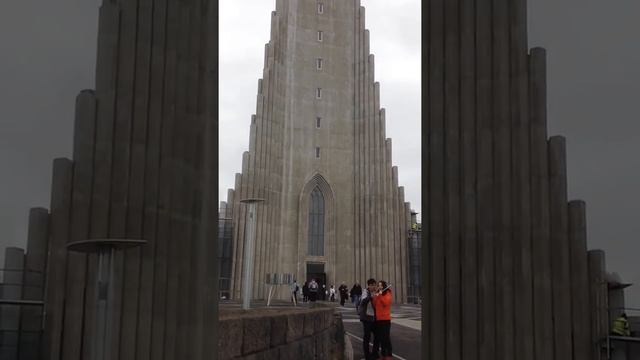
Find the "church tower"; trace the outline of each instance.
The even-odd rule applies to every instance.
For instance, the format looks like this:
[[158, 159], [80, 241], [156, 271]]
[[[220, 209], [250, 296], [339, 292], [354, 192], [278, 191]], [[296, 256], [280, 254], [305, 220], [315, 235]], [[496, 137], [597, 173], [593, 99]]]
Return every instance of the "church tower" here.
[[235, 188], [229, 191], [223, 211], [234, 219], [233, 264], [231, 278], [231, 297], [241, 298], [243, 258], [247, 210], [240, 200], [250, 198], [265, 199], [257, 208], [253, 295], [257, 298], [266, 298], [264, 280], [269, 273], [290, 273], [301, 283], [312, 277], [321, 279], [328, 285], [363, 283], [369, 278], [383, 279], [392, 284], [396, 303], [406, 299], [406, 235], [411, 221], [409, 203], [405, 202], [403, 188], [398, 185], [398, 169], [391, 164], [391, 140], [385, 136], [385, 111], [380, 106], [379, 84], [374, 80], [374, 57], [369, 51], [369, 32], [365, 28], [365, 11], [358, 0], [277, 0], [271, 20], [271, 37], [265, 48], [263, 77], [258, 82], [257, 108], [251, 119], [249, 150], [242, 155], [242, 173], [236, 174]]

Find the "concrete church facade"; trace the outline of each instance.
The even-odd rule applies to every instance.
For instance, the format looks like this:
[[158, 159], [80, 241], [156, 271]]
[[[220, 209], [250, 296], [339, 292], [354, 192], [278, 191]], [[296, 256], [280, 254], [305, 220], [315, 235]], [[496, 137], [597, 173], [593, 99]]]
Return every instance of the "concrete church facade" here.
[[411, 219], [409, 203], [405, 202], [403, 187], [398, 185], [398, 169], [391, 163], [391, 140], [385, 136], [385, 111], [380, 106], [379, 84], [374, 79], [374, 56], [369, 53], [369, 32], [365, 28], [365, 11], [358, 1], [329, 0], [317, 1], [278, 0], [272, 16], [270, 42], [266, 44], [263, 77], [259, 80], [256, 113], [251, 117], [249, 150], [242, 156], [242, 173], [236, 174], [234, 189], [228, 190], [227, 201], [222, 203], [223, 211], [234, 220], [233, 265], [231, 277], [231, 297], [241, 298], [243, 267], [243, 247], [247, 219], [246, 208], [239, 200], [249, 198], [266, 199], [257, 208], [253, 294], [255, 298], [266, 298], [265, 276], [271, 273], [290, 273], [301, 283], [311, 277], [326, 277], [326, 284], [364, 282], [368, 278], [384, 279], [393, 284], [396, 301], [406, 301], [407, 265], [406, 235]]

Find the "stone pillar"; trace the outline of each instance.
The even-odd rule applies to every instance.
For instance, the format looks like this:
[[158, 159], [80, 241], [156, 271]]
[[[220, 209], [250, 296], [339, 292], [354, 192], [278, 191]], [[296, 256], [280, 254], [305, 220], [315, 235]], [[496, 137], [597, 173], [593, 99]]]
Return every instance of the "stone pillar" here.
[[534, 348], [533, 284], [532, 261], [532, 216], [531, 159], [532, 155], [530, 151], [531, 139], [531, 114], [529, 104], [529, 75], [527, 29], [527, 0], [516, 0], [509, 3], [510, 61], [511, 66], [510, 87], [510, 115], [512, 123], [512, 164], [513, 170], [512, 183], [514, 266], [514, 305], [515, 352], [519, 360], [533, 360], [535, 355]]
[[590, 349], [593, 360], [601, 360], [606, 359], [606, 352], [602, 350], [609, 332], [608, 301], [608, 285], [605, 277], [606, 273], [605, 256], [604, 251], [600, 250], [590, 250], [588, 254], [589, 280], [589, 301], [591, 317], [591, 345]]
[[[445, 71], [444, 52], [444, 30], [445, 5], [443, 0], [434, 0], [430, 2], [428, 18], [425, 26], [428, 32], [427, 43], [429, 47], [428, 91], [429, 99], [427, 107], [428, 115], [428, 157], [427, 162], [429, 167], [428, 204], [428, 220], [426, 228], [428, 233], [429, 258], [425, 259], [430, 271], [428, 280], [429, 288], [429, 321], [425, 330], [430, 333], [430, 349], [425, 356], [429, 358], [440, 359], [445, 359], [447, 338], [446, 317], [446, 297], [445, 240], [444, 177], [445, 136], [444, 121], [444, 75]], [[406, 234], [403, 234], [403, 242], [406, 242]]]
[[25, 266], [23, 296], [23, 300], [43, 300], [44, 292], [45, 276], [49, 228], [49, 213], [47, 209], [43, 208], [31, 208], [29, 214], [29, 225], [27, 245], [27, 251], [25, 259]]
[[[71, 209], [70, 237], [67, 242], [81, 241], [89, 239], [92, 175], [96, 112], [96, 103], [95, 92], [90, 90], [84, 90], [76, 98], [73, 157], [74, 161]], [[65, 328], [63, 340], [64, 355], [74, 359], [82, 357], [80, 351], [82, 342], [77, 340], [82, 338], [86, 283], [92, 283], [94, 278], [87, 278], [87, 255], [81, 253], [69, 252], [67, 258], [65, 301]]]
[[[1, 284], [1, 298], [7, 300], [21, 300], [23, 290], [24, 262], [25, 258], [23, 249], [12, 247], [7, 247], [4, 254], [5, 258], [4, 265], [2, 270], [3, 280]], [[2, 305], [0, 308], [0, 330], [2, 334], [0, 341], [0, 360], [12, 360], [18, 358], [18, 347], [20, 343], [20, 335], [21, 309], [20, 305]]]
[[[395, 269], [396, 273], [395, 282], [400, 284], [402, 277], [403, 255], [401, 251], [401, 243], [404, 238], [401, 233], [400, 226], [400, 210], [399, 203], [400, 205], [398, 183], [398, 168], [395, 166], [392, 167], [392, 192], [393, 197], [392, 201], [393, 217], [392, 215], [393, 227], [395, 262]], [[395, 297], [395, 301], [399, 302], [401, 298], [397, 292], [393, 292]]]
[[[458, 330], [461, 326], [461, 292], [460, 225], [461, 185], [460, 104], [460, 38], [452, 35], [460, 32], [460, 5], [458, 1], [444, 1], [443, 5], [444, 15], [444, 28], [445, 40], [443, 46], [443, 50], [444, 65], [443, 72], [444, 78], [442, 91], [443, 95], [443, 114], [439, 115], [443, 117], [444, 124], [443, 149], [444, 153], [436, 152], [443, 156], [442, 171], [444, 178], [444, 198], [442, 210], [444, 223], [444, 255], [446, 259], [444, 263], [445, 283], [444, 302], [445, 306], [444, 321], [446, 331], [445, 342], [446, 360], [460, 360], [462, 355], [462, 332]], [[432, 123], [438, 119], [434, 116]]]
[[66, 245], [70, 235], [69, 225], [71, 201], [73, 165], [71, 160], [64, 158], [54, 159], [50, 212], [50, 223], [49, 246], [46, 298], [45, 299], [45, 311], [47, 315], [45, 325], [43, 354], [46, 360], [61, 360], [61, 350], [64, 314], [63, 310], [65, 295], [65, 270], [67, 254]]
[[[41, 208], [31, 208], [29, 215], [29, 225], [27, 245], [27, 252], [25, 257], [23, 293], [22, 300], [29, 300], [44, 301], [44, 291], [49, 229], [49, 214], [47, 209]], [[34, 344], [40, 344], [42, 327], [43, 308], [38, 306], [22, 306], [21, 311], [20, 327], [21, 331], [20, 338], [20, 359], [29, 360], [36, 360], [40, 358], [42, 349]]]
[[531, 125], [531, 205], [533, 296], [534, 350], [535, 360], [545, 360], [553, 358], [554, 337], [553, 332], [550, 249], [549, 186], [548, 152], [547, 147], [547, 125], [546, 114], [547, 110], [546, 93], [546, 51], [541, 48], [533, 48], [529, 58], [529, 81]]
[[592, 356], [589, 351], [591, 338], [591, 319], [592, 313], [589, 307], [589, 302], [584, 300], [589, 298], [589, 275], [588, 268], [587, 247], [585, 201], [575, 200], [569, 203], [569, 233], [571, 265], [571, 300], [572, 322], [573, 350], [575, 359], [588, 359]]
[[476, 102], [475, 98], [476, 88], [476, 75], [475, 60], [476, 56], [475, 37], [475, 0], [462, 0], [460, 4], [460, 62], [461, 66], [460, 101], [460, 115], [461, 147], [462, 151], [460, 155], [462, 192], [461, 205], [461, 276], [461, 328], [465, 330], [461, 343], [462, 359], [476, 358], [479, 352], [478, 343], [478, 265], [476, 221], [477, 194], [476, 189]]
[[495, 241], [493, 249], [495, 258], [495, 299], [496, 359], [514, 359], [514, 272], [513, 262], [516, 249], [514, 245], [512, 210], [512, 175], [511, 106], [509, 36], [509, 0], [493, 0], [492, 12], [493, 22], [491, 26], [493, 42], [492, 47], [492, 73], [493, 89], [492, 93], [494, 138], [493, 151], [494, 178], [493, 178], [495, 209], [493, 214], [495, 227]]
[[493, 22], [491, 10], [492, 5], [490, 0], [477, 0], [476, 5], [476, 78], [477, 148], [477, 183], [476, 187], [478, 208], [477, 217], [478, 245], [478, 272], [479, 350], [478, 360], [496, 360], [496, 298], [495, 259], [496, 234], [494, 228], [494, 215], [497, 209], [494, 194], [493, 153], [494, 133], [493, 129], [492, 94], [493, 85], [492, 76], [492, 28]]
[[564, 137], [554, 136], [549, 139], [549, 179], [550, 209], [551, 259], [554, 327], [555, 355], [556, 359], [569, 359], [572, 355], [571, 320], [571, 292], [567, 290], [571, 289], [569, 241], [568, 236], [568, 217], [566, 171], [566, 150]]

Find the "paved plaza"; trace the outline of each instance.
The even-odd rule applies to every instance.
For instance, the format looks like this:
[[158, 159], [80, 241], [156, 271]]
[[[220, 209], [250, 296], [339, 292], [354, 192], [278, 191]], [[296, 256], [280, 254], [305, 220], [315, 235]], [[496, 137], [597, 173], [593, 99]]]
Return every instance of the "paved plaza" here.
[[[392, 307], [392, 316], [391, 339], [394, 359], [416, 360], [421, 359], [421, 308], [416, 305], [400, 305]], [[353, 350], [353, 359], [358, 360], [364, 358], [362, 347], [362, 340], [363, 330], [357, 314], [353, 305], [349, 302], [348, 306], [342, 307], [338, 306], [336, 309], [342, 313], [344, 327], [351, 342]]]

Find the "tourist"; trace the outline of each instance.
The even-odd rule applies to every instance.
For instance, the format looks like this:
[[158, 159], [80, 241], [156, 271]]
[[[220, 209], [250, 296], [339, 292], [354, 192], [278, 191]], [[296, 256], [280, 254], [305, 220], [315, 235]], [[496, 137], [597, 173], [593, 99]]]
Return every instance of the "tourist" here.
[[308, 282], [306, 280], [305, 283], [304, 282], [302, 290], [303, 298], [303, 302], [308, 302], [309, 298], [308, 286]]
[[[369, 279], [367, 282], [367, 286], [363, 292], [362, 295], [357, 304], [357, 311], [363, 326], [363, 342], [362, 342], [364, 354], [366, 360], [374, 359], [378, 359], [379, 353], [379, 337], [376, 333], [375, 324], [375, 309], [371, 301], [373, 293], [377, 290], [376, 281], [375, 279]], [[372, 334], [374, 338], [372, 350], [369, 346]]]
[[350, 292], [351, 297], [353, 305], [357, 305], [357, 302], [360, 298], [362, 294], [362, 289], [359, 283], [356, 282], [352, 288]]
[[291, 286], [292, 298], [292, 302], [295, 304], [297, 304], [298, 300], [297, 295], [298, 295], [299, 287], [296, 280], [294, 280], [292, 285]]
[[311, 302], [315, 302], [318, 298], [318, 294], [319, 288], [318, 284], [315, 279], [312, 279], [310, 283], [309, 284], [309, 301]]
[[335, 297], [336, 291], [334, 287], [334, 285], [330, 285], [329, 293], [330, 297], [330, 301], [333, 302], [335, 301]]
[[392, 347], [390, 337], [391, 314], [392, 294], [389, 286], [386, 282], [382, 280], [378, 282], [378, 288], [377, 292], [373, 294], [372, 300], [375, 310], [375, 326], [376, 334], [380, 339], [381, 350], [380, 354], [382, 359], [392, 359]]
[[327, 297], [328, 291], [325, 284], [322, 284], [321, 296], [321, 300], [325, 302]]
[[339, 288], [338, 289], [338, 290], [340, 294], [340, 305], [343, 306], [344, 306], [345, 302], [348, 297], [348, 288], [343, 282]]

